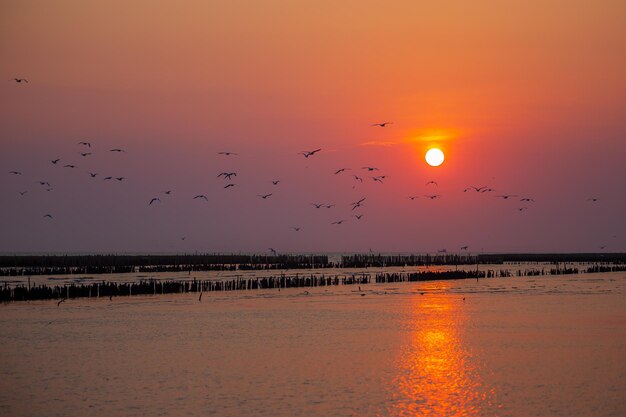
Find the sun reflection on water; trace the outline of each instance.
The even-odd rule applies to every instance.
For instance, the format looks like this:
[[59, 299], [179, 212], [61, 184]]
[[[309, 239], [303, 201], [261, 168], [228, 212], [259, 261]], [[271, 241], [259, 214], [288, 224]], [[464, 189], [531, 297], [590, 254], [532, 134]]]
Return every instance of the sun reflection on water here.
[[462, 332], [467, 320], [462, 300], [443, 294], [433, 294], [413, 297], [407, 317], [407, 324], [410, 330], [410, 336], [399, 355], [397, 375], [393, 382], [392, 394], [393, 398], [389, 411], [392, 416], [470, 416], [490, 414], [497, 415], [494, 411], [495, 391], [484, 386], [479, 374], [476, 362], [464, 344], [462, 338]]

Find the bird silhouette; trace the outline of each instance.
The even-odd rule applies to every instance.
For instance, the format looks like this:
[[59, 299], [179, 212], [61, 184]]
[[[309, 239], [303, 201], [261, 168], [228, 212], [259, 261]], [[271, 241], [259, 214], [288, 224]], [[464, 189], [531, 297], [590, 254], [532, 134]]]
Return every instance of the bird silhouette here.
[[62, 159], [59, 158], [57, 159], [51, 160], [51, 163], [55, 165]]
[[387, 177], [383, 175], [384, 176], [381, 176], [371, 177], [373, 181], [377, 182], [384, 183], [383, 180]]
[[50, 183], [46, 181], [38, 181], [39, 184], [43, 186], [45, 185], [46, 186], [51, 187]]
[[517, 211], [521, 212], [528, 209], [527, 207], [519, 207], [521, 208], [516, 208]]
[[310, 151], [303, 151], [297, 154], [302, 154], [305, 158], [309, 158], [309, 157], [314, 155], [318, 152], [322, 150], [323, 149], [319, 148], [318, 149]]
[[588, 198], [587, 201], [596, 202], [597, 202], [601, 199], [597, 198]]
[[112, 176], [108, 176], [104, 178], [102, 179], [104, 180], [111, 180], [114, 178]]
[[73, 169], [77, 167], [76, 166], [71, 164], [64, 165], [65, 168], [69, 168]]
[[383, 122], [381, 123], [375, 123], [370, 126], [373, 127], [383, 127], [383, 128], [390, 124], [393, 124], [393, 122]]
[[16, 171], [11, 171], [8, 173], [15, 175], [22, 175], [22, 172]]
[[237, 172], [223, 172], [219, 174], [218, 174], [217, 178], [223, 177], [225, 179], [230, 181], [233, 176], [237, 176]]
[[523, 198], [519, 200], [522, 202], [535, 202], [535, 200], [531, 198]]
[[344, 220], [337, 220], [339, 221], [335, 221], [330, 224], [334, 225], [340, 225], [346, 221]]
[[459, 249], [463, 250], [467, 250], [468, 248], [468, 246], [463, 246]]
[[95, 178], [98, 174], [99, 173], [95, 173], [89, 172], [89, 174], [91, 178]]
[[20, 191], [19, 194], [23, 196], [24, 195], [29, 191]]
[[228, 156], [237, 155], [239, 154], [232, 152], [224, 151], [222, 152], [218, 152], [218, 154]]
[[301, 229], [301, 227], [292, 227], [290, 228], [297, 232], [299, 232]]
[[482, 193], [490, 192], [494, 192], [495, 190], [496, 189], [489, 188], [485, 188], [480, 191]]
[[509, 195], [506, 194], [502, 195], [494, 196], [497, 198], [501, 198], [505, 200], [506, 200], [512, 197], [517, 197], [517, 195]]
[[273, 253], [271, 254], [277, 255], [277, 251], [273, 248], [271, 248], [271, 247], [267, 249], [271, 252]]
[[163, 191], [164, 194], [169, 195], [172, 193], [172, 190], [166, 190], [168, 191]]
[[367, 199], [365, 198], [363, 198], [353, 203], [350, 203], [351, 207], [352, 205], [352, 210], [356, 210], [355, 209], [363, 206], [363, 202]]
[[438, 183], [435, 181], [431, 181], [433, 180], [429, 181], [425, 184], [427, 186], [432, 184], [433, 185], [438, 186]]
[[324, 206], [324, 204], [322, 203], [311, 203], [311, 205], [318, 209]]
[[85, 157], [93, 154], [91, 152], [87, 152], [85, 153], [81, 153], [79, 154], [83, 157]]
[[90, 148], [91, 148], [91, 144], [90, 142], [82, 141], [77, 143], [80, 145], [86, 146]]
[[272, 180], [272, 184], [274, 185], [278, 185], [280, 182], [280, 180]]
[[353, 176], [355, 180], [360, 182], [363, 183], [363, 179], [360, 177], [356, 175], [353, 175]]
[[61, 300], [57, 302], [57, 307], [59, 307], [61, 303], [63, 303], [67, 300], [65, 298], [61, 299]]
[[367, 166], [366, 167], [362, 167], [362, 169], [368, 170], [370, 172], [374, 171], [378, 171], [379, 169], [375, 167], [371, 167]]
[[273, 195], [272, 193], [268, 193], [270, 194], [256, 195], [259, 197], [263, 199], [266, 199]]
[[408, 196], [407, 198], [413, 201], [414, 200], [420, 198], [417, 196]]
[[358, 220], [360, 220], [363, 216], [363, 214], [357, 214], [352, 216], [354, 217]]
[[228, 184], [222, 188], [227, 189], [233, 187], [234, 187], [237, 185], [233, 183], [230, 183]]
[[463, 192], [467, 192], [468, 191], [473, 190], [477, 192], [481, 192], [487, 188], [485, 186], [479, 187], [473, 186], [469, 186], [463, 190]]
[[14, 78], [10, 81], [15, 81], [17, 83], [29, 83], [29, 81], [27, 79], [23, 78]]
[[122, 181], [126, 179], [126, 177], [116, 177], [115, 179], [121, 182]]
[[207, 201], [208, 203], [208, 198], [204, 195], [196, 195], [196, 196], [192, 198], [195, 199], [203, 199]]
[[111, 149], [110, 152], [114, 152], [121, 153], [125, 152], [125, 150], [118, 148], [113, 148], [115, 149]]
[[440, 195], [424, 195], [424, 197], [426, 197], [432, 200], [440, 198]]
[[325, 208], [329, 209], [336, 206], [336, 204], [328, 204], [324, 205]]
[[46, 214], [42, 217], [47, 218], [53, 219], [53, 216], [50, 214]]
[[334, 175], [336, 175], [346, 171], [346, 170], [350, 170], [350, 168], [342, 168], [338, 169], [338, 170], [334, 172]]
[[152, 198], [149, 203], [148, 205], [152, 205], [153, 203], [158, 202], [160, 203], [162, 201], [158, 198]]

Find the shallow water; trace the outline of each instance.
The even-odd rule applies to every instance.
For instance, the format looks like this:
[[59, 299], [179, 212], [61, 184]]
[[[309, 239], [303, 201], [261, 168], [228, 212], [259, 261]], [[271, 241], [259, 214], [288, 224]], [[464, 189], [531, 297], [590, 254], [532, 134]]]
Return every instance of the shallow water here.
[[553, 416], [626, 415], [626, 353], [626, 273], [614, 273], [366, 285], [361, 293], [356, 286], [204, 294], [200, 303], [196, 294], [68, 300], [58, 307], [55, 301], [0, 304], [0, 414], [10, 416], [188, 416], [205, 415], [230, 416], [383, 416], [446, 415]]

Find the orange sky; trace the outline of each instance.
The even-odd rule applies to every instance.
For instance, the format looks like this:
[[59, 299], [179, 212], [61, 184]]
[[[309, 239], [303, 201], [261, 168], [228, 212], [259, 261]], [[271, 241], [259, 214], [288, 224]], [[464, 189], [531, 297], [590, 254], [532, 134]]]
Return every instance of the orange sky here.
[[[422, 251], [470, 245], [474, 250], [513, 251], [597, 251], [601, 244], [613, 250], [626, 250], [626, 180], [626, 38], [624, 1], [540, 1], [511, 2], [332, 1], [0, 1], [0, 71], [8, 81], [0, 84], [0, 188], [3, 195], [0, 225], [8, 237], [0, 243], [0, 251], [33, 250], [265, 250], [269, 245], [287, 251], [367, 250]], [[382, 188], [370, 181], [354, 189], [349, 177], [339, 179], [331, 173], [342, 166], [352, 167], [351, 176], [363, 165], [377, 165], [388, 178]], [[520, 203], [461, 193], [469, 185], [488, 185], [503, 193], [533, 196], [538, 202], [523, 213], [515, 212]], [[446, 163], [435, 170], [424, 165], [423, 154], [434, 135], [446, 154]], [[329, 222], [351, 216], [347, 203], [367, 196], [363, 221], [350, 220], [343, 229], [332, 228]], [[84, 178], [90, 169], [128, 176], [128, 183], [104, 185]], [[437, 179], [442, 200], [407, 202], [406, 195], [430, 193], [424, 183]], [[238, 188], [226, 195], [216, 174], [226, 169], [238, 171]], [[165, 188], [175, 189], [176, 198], [148, 211], [145, 203]], [[76, 143], [85, 137], [94, 142], [94, 156], [82, 160]], [[58, 157], [77, 164], [79, 171], [56, 170], [48, 161]], [[310, 201], [336, 202], [338, 211], [310, 212]], [[190, 198], [202, 192], [211, 198], [210, 209], [191, 204]], [[224, 160], [215, 153], [225, 149], [241, 153], [239, 160]], [[306, 161], [296, 152], [320, 147], [324, 151]], [[127, 148], [127, 154], [114, 159], [106, 150], [116, 146]], [[54, 181], [52, 193], [40, 190], [38, 180]], [[256, 194], [275, 191], [274, 201], [257, 201]], [[41, 221], [42, 214], [55, 212], [55, 223]], [[382, 120], [395, 123], [383, 129], [369, 126]], [[29, 78], [27, 85], [8, 82], [14, 77]], [[274, 177], [281, 179], [280, 189], [266, 185]], [[299, 225], [307, 234], [293, 234], [289, 227]], [[600, 196], [600, 203], [591, 207], [586, 198]], [[12, 169], [25, 172], [20, 178], [8, 174]], [[183, 245], [177, 236], [189, 236]]]

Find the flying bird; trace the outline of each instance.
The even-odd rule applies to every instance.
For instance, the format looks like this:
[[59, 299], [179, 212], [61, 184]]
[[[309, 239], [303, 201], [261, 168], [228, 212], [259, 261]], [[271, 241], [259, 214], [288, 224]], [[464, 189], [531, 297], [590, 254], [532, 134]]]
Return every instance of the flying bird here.
[[270, 194], [258, 195], [257, 196], [263, 199], [266, 199], [270, 197], [271, 195], [272, 197], [272, 193], [268, 193]]
[[61, 303], [65, 302], [67, 300], [64, 298], [62, 299], [59, 301], [58, 300], [57, 307], [59, 307]]
[[391, 124], [393, 124], [393, 122], [383, 122], [381, 123], [375, 123], [370, 126], [373, 127], [386, 127], [386, 125]]
[[305, 158], [307, 158], [314, 155], [318, 152], [322, 150], [323, 149], [319, 148], [318, 149], [310, 151], [303, 151], [298, 154], [302, 154]]
[[292, 227], [290, 228], [297, 232], [299, 232], [301, 229], [301, 227]]
[[273, 248], [272, 249], [271, 247], [267, 249], [275, 255], [277, 255], [277, 251]]
[[172, 191], [171, 190], [167, 190], [167, 191], [162, 192], [167, 195], [170, 195]]
[[519, 207], [521, 208], [516, 208], [517, 211], [521, 211], [520, 212], [529, 209], [526, 207]]
[[112, 176], [108, 176], [103, 179], [104, 180], [111, 180], [114, 178]]
[[148, 205], [152, 205], [153, 203], [158, 202], [160, 203], [162, 201], [158, 198], [152, 198]]
[[337, 205], [335, 204], [327, 204], [323, 206], [328, 209], [329, 209]]
[[225, 151], [221, 152], [218, 152], [218, 154], [228, 156], [234, 155], [238, 155], [239, 154], [232, 152]]
[[522, 202], [535, 202], [535, 200], [531, 198], [523, 198], [519, 200]]
[[363, 181], [364, 180], [360, 177], [356, 175], [353, 175], [353, 176], [355, 180], [360, 182], [362, 183]]
[[354, 217], [358, 220], [360, 220], [363, 216], [363, 214], [356, 214], [358, 215], [353, 215], [353, 217]]
[[40, 185], [43, 185], [41, 186], [45, 185], [49, 187], [51, 187], [50, 183], [46, 181], [38, 181]]
[[495, 190], [491, 188], [485, 188], [479, 192], [482, 192], [480, 193], [490, 192], [494, 192]]
[[42, 217], [47, 218], [53, 219], [53, 216], [50, 214], [46, 214]]
[[494, 197], [499, 198], [501, 198], [505, 200], [506, 200], [512, 197], [517, 197], [517, 195], [508, 195], [504, 194], [506, 195], [499, 195]]
[[181, 236], [180, 239], [181, 240], [183, 241], [187, 238], [185, 236]]
[[81, 153], [79, 154], [83, 157], [85, 157], [93, 154], [91, 152], [87, 152], [85, 153]]
[[430, 181], [425, 184], [427, 186], [431, 184], [436, 185], [434, 186], [438, 186], [438, 183], [435, 181]]
[[60, 161], [60, 158], [52, 160], [51, 159], [51, 163], [55, 165]]
[[322, 207], [323, 206], [325, 205], [322, 203], [311, 203], [311, 205], [318, 209]]
[[99, 173], [95, 173], [89, 172], [89, 174], [91, 178], [95, 178], [98, 174]]
[[344, 220], [339, 220], [334, 222], [330, 223], [333, 225], [340, 225], [346, 221]]
[[125, 152], [124, 150], [119, 148], [114, 148], [116, 149], [111, 149], [110, 152], [115, 152], [120, 153]]
[[334, 172], [334, 175], [336, 175], [343, 172], [347, 170], [350, 170], [350, 168], [342, 168], [338, 169], [338, 170]]
[[24, 195], [29, 191], [22, 191], [18, 193], [23, 196]]
[[27, 79], [23, 78], [13, 78], [12, 82], [13, 81], [15, 81], [17, 83], [28, 83], [29, 81]]
[[208, 203], [208, 198], [204, 195], [197, 195], [192, 199], [203, 199], [207, 201]]
[[467, 250], [469, 246], [463, 246], [459, 249], [463, 250]]
[[371, 167], [368, 166], [364, 167], [361, 168], [367, 170], [371, 172], [372, 171], [378, 171], [379, 169], [375, 167]]
[[370, 177], [376, 182], [380, 182], [382, 184], [384, 179], [387, 177], [383, 175], [383, 176]]
[[477, 192], [483, 192], [486, 188], [485, 186], [479, 187], [473, 186], [469, 186], [462, 191], [465, 192], [472, 190], [472, 189]]
[[272, 184], [274, 185], [278, 185], [280, 181], [281, 180], [272, 180]]
[[66, 168], [76, 168], [76, 166], [71, 164], [68, 164], [63, 166]]
[[355, 209], [363, 206], [363, 202], [367, 199], [365, 198], [363, 198], [353, 203], [350, 203], [351, 207], [352, 205], [352, 210], [356, 210]]
[[414, 200], [420, 198], [417, 196], [408, 196], [407, 198], [413, 201]]
[[82, 141], [77, 143], [80, 145], [86, 146], [90, 148], [91, 148], [91, 144], [90, 142]]
[[598, 202], [599, 200], [599, 198], [588, 198], [587, 201]]
[[116, 177], [115, 179], [121, 182], [122, 181], [127, 178], [125, 177]]
[[237, 173], [235, 172], [222, 172], [216, 177], [218, 178], [222, 177], [227, 180], [231, 180], [231, 177], [236, 176], [237, 176]]
[[17, 175], [22, 175], [22, 172], [16, 171], [11, 171], [8, 173], [12, 174]]
[[440, 198], [440, 195], [423, 195], [426, 197], [432, 200]]
[[223, 187], [225, 189], [229, 188], [234, 187], [237, 185], [233, 183], [230, 183]]

